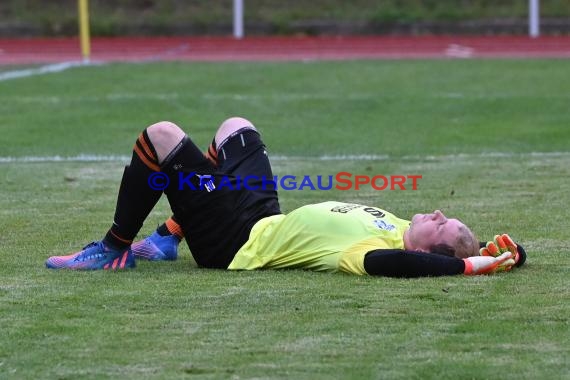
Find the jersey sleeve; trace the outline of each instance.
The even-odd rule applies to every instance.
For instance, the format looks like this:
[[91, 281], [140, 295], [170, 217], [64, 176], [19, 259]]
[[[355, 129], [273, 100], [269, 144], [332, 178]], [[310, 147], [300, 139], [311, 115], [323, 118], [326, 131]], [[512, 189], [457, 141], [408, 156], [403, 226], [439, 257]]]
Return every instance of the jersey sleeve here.
[[433, 276], [442, 276], [463, 274], [465, 267], [463, 259], [436, 254], [396, 249], [376, 249], [368, 252], [364, 258], [364, 270], [370, 275], [392, 277], [409, 278]]

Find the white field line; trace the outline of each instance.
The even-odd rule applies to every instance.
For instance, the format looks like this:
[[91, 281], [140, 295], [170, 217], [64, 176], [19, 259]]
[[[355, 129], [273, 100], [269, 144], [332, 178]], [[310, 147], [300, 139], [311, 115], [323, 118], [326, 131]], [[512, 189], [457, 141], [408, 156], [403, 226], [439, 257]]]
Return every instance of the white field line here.
[[[209, 101], [220, 101], [225, 100], [247, 102], [264, 100], [292, 102], [308, 100], [327, 101], [377, 101], [388, 98], [386, 94], [364, 93], [347, 93], [340, 95], [317, 93], [306, 93], [270, 94], [266, 95], [256, 94], [221, 94], [205, 93], [195, 94], [189, 93], [181, 94], [180, 93], [154, 93], [150, 94], [132, 93], [111, 93], [99, 96], [51, 96], [41, 95], [0, 97], [8, 101], [23, 104], [73, 104], [87, 102], [97, 103], [102, 102], [121, 102], [141, 100], [154, 101], [175, 101], [189, 99], [199, 99]], [[433, 93], [425, 96], [431, 98], [447, 100], [492, 99], [524, 98], [530, 96], [512, 93], [456, 93]], [[542, 98], [553, 99], [570, 99], [570, 94], [550, 95], [545, 94]], [[1, 80], [2, 73], [0, 73], [0, 82]], [[9, 72], [5, 74], [17, 72]]]
[[78, 61], [76, 62], [65, 62], [47, 65], [36, 68], [9, 71], [0, 73], [0, 81], [12, 80], [13, 79], [23, 78], [40, 75], [51, 73], [56, 73], [64, 71], [74, 67], [90, 65], [93, 65], [93, 63], [86, 63]]
[[324, 94], [279, 94], [267, 95], [245, 94], [216, 94], [204, 93], [198, 94], [158, 93], [151, 94], [129, 93], [113, 93], [101, 96], [75, 96], [71, 97], [59, 96], [11, 96], [6, 98], [10, 101], [21, 103], [54, 104], [58, 103], [107, 102], [137, 100], [175, 100], [193, 98], [214, 101], [224, 100], [241, 101], [275, 100], [280, 101], [315, 100], [368, 100], [380, 98], [378, 95], [370, 94], [345, 94], [339, 96]]
[[24, 156], [16, 157], [8, 156], [0, 157], [0, 163], [42, 163], [75, 162], [128, 162], [131, 158], [130, 156], [116, 155], [99, 155], [82, 154], [74, 156], [61, 156], [57, 155], [51, 156]]
[[[36, 68], [9, 71], [0, 73], [0, 82], [3, 81], [34, 76], [53, 73], [61, 72], [74, 67], [83, 66], [92, 66], [105, 64], [105, 62], [96, 62], [72, 61], [70, 62], [64, 62], [46, 65]], [[172, 49], [169, 49], [161, 53], [143, 60], [140, 62], [149, 62], [160, 61], [166, 57], [188, 50], [188, 44], [184, 44]]]
[[190, 94], [166, 93], [140, 94], [142, 93], [111, 93], [100, 96], [46, 96], [42, 95], [22, 96], [9, 96], [6, 99], [12, 102], [27, 104], [33, 103], [38, 104], [51, 104], [70, 103], [93, 102], [115, 102], [135, 100], [150, 100], [163, 101], [193, 98], [211, 101], [229, 100], [236, 101], [256, 101], [269, 99], [276, 101], [321, 100], [327, 101], [344, 100], [370, 100], [382, 98], [376, 94], [344, 94], [341, 96], [326, 94], [309, 94], [301, 93], [279, 94], [264, 95], [252, 94], [214, 94], [210, 93]]
[[[72, 61], [68, 62], [64, 62], [46, 65], [36, 68], [9, 71], [0, 73], [0, 82], [3, 81], [40, 75], [61, 72], [74, 67], [83, 66], [93, 66], [105, 64], [105, 62], [101, 61], [94, 62], [92, 61], [88, 62], [80, 61]], [[189, 50], [189, 44], [184, 44], [164, 51], [163, 52], [139, 61], [137, 62], [151, 62], [160, 61], [167, 57]]]
[[[421, 161], [462, 160], [489, 158], [566, 158], [570, 157], [570, 152], [538, 152], [518, 153], [490, 152], [488, 153], [464, 154], [440, 155], [409, 155], [393, 157], [388, 155], [364, 154], [359, 154], [308, 156], [270, 155], [271, 161], [364, 161], [408, 160]], [[126, 155], [101, 155], [81, 154], [74, 156], [22, 156], [18, 157], [10, 156], [0, 156], [0, 164], [19, 163], [48, 163], [71, 162], [129, 162], [131, 157]]]

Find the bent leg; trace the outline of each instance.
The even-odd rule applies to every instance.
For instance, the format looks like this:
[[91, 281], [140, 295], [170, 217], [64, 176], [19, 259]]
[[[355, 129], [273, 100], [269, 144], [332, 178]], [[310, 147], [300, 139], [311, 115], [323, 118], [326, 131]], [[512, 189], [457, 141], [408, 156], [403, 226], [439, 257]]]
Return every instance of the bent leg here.
[[[160, 168], [171, 178], [171, 184], [165, 191], [174, 214], [171, 225], [165, 224], [156, 231], [159, 236], [169, 235], [175, 231], [182, 229], [192, 253], [198, 265], [208, 267], [226, 268], [235, 254], [247, 239], [251, 228], [261, 218], [280, 213], [276, 192], [271, 183], [265, 188], [253, 190], [230, 188], [221, 185], [222, 177], [230, 178], [235, 182], [237, 177], [255, 176], [273, 178], [265, 147], [258, 132], [251, 122], [242, 118], [230, 118], [222, 123], [206, 153], [202, 153], [188, 138], [184, 137], [177, 143], [181, 135], [173, 139], [165, 139], [168, 144], [162, 155], [157, 149], [158, 157], [164, 157]], [[205, 175], [211, 175], [215, 184], [215, 190], [211, 191], [199, 187], [199, 178]], [[254, 181], [248, 183], [251, 188], [260, 185]], [[184, 182], [178, 183], [180, 177], [184, 177]]]
[[[222, 123], [205, 155], [194, 147], [186, 146], [170, 159], [163, 170], [173, 177], [184, 177], [178, 188], [170, 187], [165, 191], [176, 218], [180, 223], [192, 255], [199, 266], [221, 268], [227, 268], [235, 254], [248, 239], [251, 228], [256, 222], [264, 217], [280, 213], [276, 191], [270, 186], [264, 190], [250, 190], [234, 186], [242, 175], [264, 175], [272, 179], [271, 168], [259, 134], [251, 122], [242, 118], [231, 118]], [[213, 184], [209, 189], [201, 187], [198, 180], [206, 175], [211, 176]]]
[[237, 135], [241, 132], [248, 130], [252, 130], [257, 132], [257, 130], [253, 124], [248, 120], [244, 118], [238, 117], [233, 117], [226, 120], [221, 124], [216, 133], [214, 139], [215, 146], [219, 149], [231, 138]]
[[217, 163], [222, 173], [237, 176], [244, 178], [248, 176], [261, 177], [272, 179], [273, 177], [271, 166], [267, 154], [266, 146], [261, 139], [260, 134], [253, 124], [249, 120], [239, 117], [233, 117], [224, 121], [220, 126], [214, 138], [209, 151], [215, 150]]
[[45, 263], [47, 268], [56, 269], [94, 270], [101, 269], [122, 269], [135, 267], [134, 255], [129, 247], [133, 239], [140, 229], [144, 221], [162, 194], [162, 190], [151, 187], [149, 183], [149, 176], [159, 171], [171, 155], [182, 146], [191, 144], [180, 129], [174, 124], [167, 122], [162, 122], [150, 126], [141, 133], [134, 146], [131, 162], [125, 168], [120, 186], [113, 224], [102, 241], [93, 242], [74, 254], [62, 256], [51, 256]]
[[148, 178], [154, 173], [159, 172], [172, 156], [176, 154], [186, 143], [190, 143], [182, 130], [172, 122], [163, 121], [147, 127], [139, 136], [133, 148], [133, 154], [130, 164], [125, 168], [119, 191], [113, 224], [104, 239], [105, 243], [118, 248], [126, 247], [130, 244], [142, 226], [144, 221], [162, 194], [162, 190], [151, 186]]
[[146, 131], [147, 131], [149, 138], [153, 145], [157, 154], [157, 158], [159, 165], [163, 164], [169, 155], [176, 150], [177, 146], [179, 146], [186, 135], [183, 130], [179, 128], [176, 124], [166, 121], [161, 121], [163, 122], [156, 123], [148, 127]]

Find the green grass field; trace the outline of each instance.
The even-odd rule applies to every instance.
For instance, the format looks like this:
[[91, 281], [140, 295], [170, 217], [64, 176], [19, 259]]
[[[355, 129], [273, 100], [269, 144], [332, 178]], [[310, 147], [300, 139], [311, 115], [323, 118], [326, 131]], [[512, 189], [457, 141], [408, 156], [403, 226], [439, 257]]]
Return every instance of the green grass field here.
[[[566, 60], [360, 61], [351, 62], [190, 64], [186, 63], [121, 64], [75, 68], [61, 73], [0, 82], [0, 379], [175, 379], [567, 379], [570, 372], [570, 309], [568, 211], [570, 200], [570, 77]], [[438, 208], [465, 221], [483, 241], [498, 232], [507, 232], [528, 249], [528, 265], [510, 273], [491, 276], [430, 278], [406, 280], [293, 271], [231, 272], [197, 269], [186, 246], [182, 248], [180, 260], [172, 263], [140, 263], [135, 270], [117, 273], [49, 271], [43, 265], [49, 255], [69, 253], [102, 236], [111, 224], [119, 180], [137, 134], [150, 123], [167, 119], [181, 125], [202, 147], [209, 142], [219, 122], [234, 114], [250, 118], [264, 135], [277, 174], [314, 175], [347, 171], [363, 174], [421, 174], [418, 191], [283, 191], [280, 195], [284, 212], [310, 202], [334, 199], [378, 205], [403, 217]], [[140, 233], [146, 236], [169, 215], [167, 201], [161, 200]], [[78, 157], [92, 156], [103, 161], [81, 161]]]

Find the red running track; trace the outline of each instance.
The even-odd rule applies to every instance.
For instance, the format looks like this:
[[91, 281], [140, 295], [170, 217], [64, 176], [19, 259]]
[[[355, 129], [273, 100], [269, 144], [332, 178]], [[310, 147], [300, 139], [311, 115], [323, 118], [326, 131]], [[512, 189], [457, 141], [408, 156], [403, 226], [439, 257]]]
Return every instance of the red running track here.
[[[535, 38], [520, 36], [456, 36], [402, 37], [381, 36], [375, 37], [354, 37], [247, 37], [241, 40], [237, 40], [230, 37], [166, 37], [144, 38], [140, 37], [96, 38], [92, 39], [91, 60], [95, 62], [132, 61], [264, 61], [337, 60], [354, 59], [434, 59], [457, 58], [570, 58], [570, 36], [547, 36]], [[55, 39], [0, 39], [0, 65], [17, 64], [40, 64], [82, 60], [78, 38], [57, 38]]]

